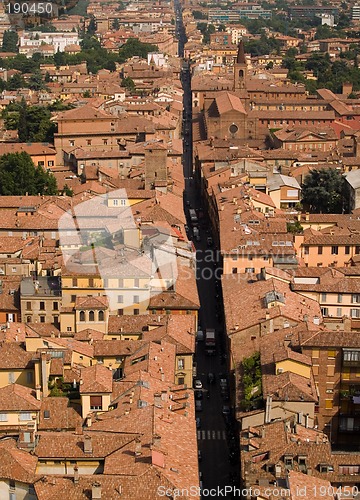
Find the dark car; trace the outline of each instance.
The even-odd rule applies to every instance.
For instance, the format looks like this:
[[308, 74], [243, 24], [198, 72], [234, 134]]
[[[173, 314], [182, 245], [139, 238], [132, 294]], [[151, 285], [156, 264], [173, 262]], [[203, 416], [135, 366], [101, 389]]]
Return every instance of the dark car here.
[[208, 383], [210, 384], [214, 384], [216, 382], [216, 378], [214, 373], [210, 372], [209, 371], [207, 378]]
[[194, 394], [195, 394], [195, 398], [196, 400], [200, 400], [203, 399], [203, 392], [200, 390], [196, 390]]

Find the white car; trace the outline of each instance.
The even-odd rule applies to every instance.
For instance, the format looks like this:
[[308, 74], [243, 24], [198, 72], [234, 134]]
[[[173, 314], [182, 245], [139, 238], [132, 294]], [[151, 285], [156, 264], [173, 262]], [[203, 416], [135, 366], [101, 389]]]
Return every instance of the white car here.
[[202, 389], [203, 386], [201, 380], [197, 379], [196, 379], [194, 383], [194, 388], [197, 389]]

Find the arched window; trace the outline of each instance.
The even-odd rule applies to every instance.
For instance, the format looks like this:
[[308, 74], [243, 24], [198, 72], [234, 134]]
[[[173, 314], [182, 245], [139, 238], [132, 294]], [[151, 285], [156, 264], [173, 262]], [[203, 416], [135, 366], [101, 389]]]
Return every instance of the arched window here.
[[104, 311], [100, 310], [98, 314], [98, 317], [99, 321], [104, 321]]
[[89, 321], [95, 321], [95, 316], [94, 311], [89, 311]]
[[239, 70], [239, 77], [242, 78], [244, 77], [244, 71], [243, 70]]
[[80, 321], [83, 322], [85, 321], [85, 313], [84, 311], [80, 311]]

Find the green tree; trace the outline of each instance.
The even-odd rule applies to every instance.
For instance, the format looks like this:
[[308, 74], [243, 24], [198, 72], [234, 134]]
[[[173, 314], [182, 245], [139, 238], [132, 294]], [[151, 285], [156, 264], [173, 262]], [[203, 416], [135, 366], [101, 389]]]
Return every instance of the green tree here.
[[89, 89], [88, 89], [84, 91], [83, 96], [85, 98], [91, 98], [91, 93]]
[[128, 91], [133, 92], [134, 92], [136, 88], [134, 80], [130, 77], [125, 77], [127, 78], [123, 78], [121, 82], [121, 87], [123, 87], [127, 89]]
[[120, 29], [120, 23], [118, 18], [115, 18], [112, 23], [112, 29], [117, 31], [118, 30]]
[[18, 52], [18, 36], [16, 32], [8, 30], [4, 32], [2, 46], [2, 52], [14, 52], [14, 53]]
[[340, 172], [335, 169], [327, 168], [317, 170], [317, 169], [311, 171], [305, 178], [302, 187], [302, 204], [310, 209], [309, 210], [315, 213], [342, 213], [343, 209], [344, 178]]
[[94, 35], [96, 33], [97, 27], [96, 21], [94, 16], [91, 17], [87, 30], [87, 33], [90, 35]]
[[140, 42], [137, 38], [129, 38], [122, 46], [119, 51], [119, 55], [118, 62], [122, 63], [127, 61], [129, 59], [134, 56], [138, 56], [146, 60], [148, 52], [158, 52], [158, 48], [156, 45], [145, 43]]
[[6, 154], [0, 157], [0, 195], [24, 195], [27, 193], [30, 195], [42, 194], [51, 195], [57, 194], [57, 189], [56, 180], [53, 174], [44, 171], [42, 167], [35, 167], [31, 157], [25, 152], [20, 153], [14, 153]]
[[7, 85], [8, 90], [16, 90], [20, 88], [24, 88], [25, 86], [25, 82], [23, 78], [19, 73], [15, 73], [9, 80], [7, 84]]
[[21, 102], [21, 103], [18, 116], [18, 122], [17, 126], [18, 130], [18, 137], [20, 142], [25, 142], [28, 140], [28, 136], [27, 115], [27, 105], [25, 99], [23, 98]]
[[33, 90], [39, 91], [40, 90], [44, 89], [45, 85], [44, 84], [42, 73], [41, 74], [40, 70], [35, 70], [32, 74], [29, 79], [28, 87]]
[[204, 19], [208, 18], [206, 17], [208, 16], [201, 11], [195, 10], [192, 13], [195, 20]]

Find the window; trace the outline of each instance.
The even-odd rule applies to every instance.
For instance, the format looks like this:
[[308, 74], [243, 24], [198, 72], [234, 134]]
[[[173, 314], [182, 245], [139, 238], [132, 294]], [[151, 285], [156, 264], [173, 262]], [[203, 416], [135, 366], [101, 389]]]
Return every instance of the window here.
[[178, 370], [183, 370], [184, 368], [184, 359], [180, 358], [182, 359], [178, 359], [177, 366], [178, 364]]
[[54, 166], [54, 161], [49, 161], [47, 162], [48, 166], [49, 167]]
[[8, 421], [8, 417], [7, 413], [0, 413], [0, 422], [4, 422]]
[[232, 269], [232, 274], [237, 274], [237, 268], [235, 267], [233, 268]]
[[100, 321], [104, 321], [104, 311], [100, 310], [98, 314], [98, 320]]
[[314, 365], [312, 366], [313, 374], [314, 376], [319, 374], [319, 365]]
[[94, 280], [95, 279], [91, 278], [89, 280], [89, 287], [94, 287]]
[[76, 300], [76, 295], [71, 295], [71, 302], [75, 302]]
[[122, 206], [126, 206], [126, 199], [121, 199], [120, 202], [121, 207]]
[[336, 355], [336, 351], [334, 350], [328, 350], [328, 358], [332, 358], [331, 359], [335, 358]]
[[12, 267], [12, 271], [13, 273], [17, 271], [17, 268], [16, 267]]
[[255, 268], [251, 267], [247, 267], [249, 268], [245, 268], [245, 273], [253, 273], [255, 272]]
[[343, 296], [340, 292], [338, 295], [338, 300], [337, 298], [338, 303], [342, 303]]
[[360, 294], [352, 294], [352, 303], [360, 303]]
[[360, 351], [358, 351], [344, 350], [343, 355], [344, 362], [345, 361], [353, 361], [357, 362], [360, 361]]
[[27, 310], [31, 310], [31, 302], [26, 302], [26, 308]]
[[134, 280], [134, 287], [137, 288], [139, 287], [139, 280], [140, 279], [136, 278]]
[[140, 314], [140, 310], [138, 309], [134, 309], [134, 315], [139, 315]]
[[350, 309], [350, 316], [353, 318], [360, 318], [360, 309]]
[[134, 304], [139, 304], [139, 295], [135, 295], [134, 294], [133, 299]]
[[123, 309], [118, 309], [118, 315], [121, 316], [123, 315]]
[[8, 380], [9, 384], [15, 383], [15, 373], [13, 372], [9, 372], [8, 375]]
[[42, 315], [40, 317], [40, 321], [41, 323], [45, 323], [45, 321], [46, 317]]
[[84, 311], [80, 311], [80, 313], [79, 318], [81, 322], [84, 322], [85, 320], [85, 313]]
[[78, 282], [77, 278], [73, 278], [72, 283], [73, 281], [73, 287], [77, 287], [78, 286]]
[[350, 254], [350, 246], [345, 246], [345, 254], [348, 255]]
[[124, 281], [121, 277], [118, 281], [119, 285], [118, 283], [119, 288], [123, 288], [124, 286]]
[[321, 293], [321, 302], [326, 302], [327, 296], [327, 294], [325, 293]]
[[87, 145], [90, 146], [91, 146], [92, 141], [88, 139], [87, 141]]
[[31, 371], [27, 371], [26, 373], [27, 383], [30, 384], [33, 382], [33, 372]]
[[355, 248], [355, 254], [360, 254], [360, 245], [356, 245]]
[[68, 332], [71, 332], [72, 331], [72, 327], [70, 326], [68, 326], [67, 329]]
[[73, 140], [69, 140], [69, 144], [72, 148], [75, 144], [75, 141]]
[[329, 309], [326, 307], [321, 307], [321, 311], [323, 316], [325, 317], [329, 316]]
[[103, 139], [103, 143], [104, 145], [108, 145], [108, 140], [107, 139]]
[[27, 316], [26, 318], [26, 322], [29, 323], [33, 322], [32, 321], [32, 317], [31, 316]]
[[45, 310], [45, 302], [44, 301], [40, 301], [40, 308], [39, 306], [40, 310]]
[[333, 407], [333, 400], [331, 399], [325, 399], [325, 409], [332, 409]]
[[118, 303], [123, 303], [124, 298], [123, 295], [118, 295]]
[[337, 311], [336, 316], [338, 317], [342, 317], [342, 308], [337, 308]]
[[322, 246], [318, 246], [318, 255], [321, 255], [323, 252], [323, 247]]
[[102, 408], [102, 396], [90, 396], [90, 409], [93, 410], [101, 410]]
[[89, 311], [89, 321], [95, 321], [95, 315], [94, 311]]
[[21, 412], [19, 417], [20, 421], [26, 421], [31, 420], [31, 414], [28, 412]]
[[327, 368], [327, 376], [331, 377], [334, 376], [335, 370], [335, 365], [328, 365]]
[[113, 205], [116, 206], [118, 206], [118, 200], [116, 199], [113, 200]]
[[183, 377], [179, 377], [178, 380], [178, 385], [184, 385], [185, 381], [185, 378]]
[[9, 486], [10, 490], [15, 490], [15, 481], [13, 480], [9, 480]]
[[58, 311], [59, 310], [58, 303], [59, 302], [53, 302], [53, 310]]
[[332, 246], [331, 249], [331, 254], [334, 255], [338, 255], [338, 246]]
[[319, 352], [321, 352], [317, 349], [313, 349], [312, 352], [312, 358], [319, 358]]
[[308, 246], [304, 246], [304, 255], [309, 255], [309, 247]]
[[38, 166], [39, 166], [43, 167], [44, 165], [44, 161], [38, 161]]

